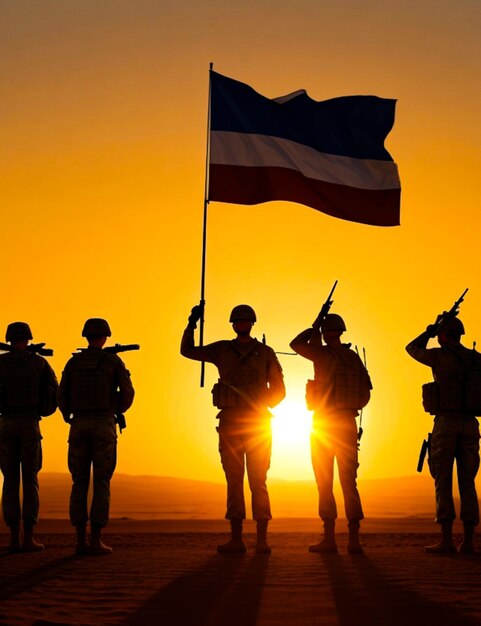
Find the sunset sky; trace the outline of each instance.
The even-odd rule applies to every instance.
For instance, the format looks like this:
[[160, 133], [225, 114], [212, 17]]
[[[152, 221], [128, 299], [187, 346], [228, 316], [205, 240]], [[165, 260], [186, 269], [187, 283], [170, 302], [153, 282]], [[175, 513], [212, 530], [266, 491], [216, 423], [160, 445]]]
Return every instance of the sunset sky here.
[[[465, 346], [481, 340], [481, 285], [479, 280], [481, 135], [481, 3], [477, 0], [381, 0], [321, 2], [317, 0], [196, 1], [148, 0], [0, 0], [0, 54], [3, 81], [1, 103], [2, 298], [0, 332], [13, 320], [29, 321], [36, 341], [44, 341], [56, 351], [50, 362], [59, 376], [72, 351], [83, 344], [80, 333], [86, 317], [107, 317], [113, 330], [112, 341], [141, 344], [141, 351], [124, 355], [138, 395], [127, 416], [128, 428], [120, 438], [118, 471], [133, 474], [152, 474], [222, 481], [210, 390], [218, 375], [213, 366], [207, 366], [206, 387], [199, 388], [200, 365], [179, 356], [179, 343], [190, 309], [199, 300], [209, 61], [217, 71], [248, 84], [269, 98], [304, 88], [316, 101], [358, 93], [398, 99], [395, 125], [385, 145], [399, 166], [402, 188], [401, 227], [379, 228], [340, 221], [298, 204], [276, 202], [247, 207], [212, 202], [209, 208], [205, 341], [233, 337], [228, 318], [233, 305], [249, 302], [257, 312], [256, 334], [278, 351], [289, 351], [289, 341], [312, 322], [335, 279], [339, 281], [332, 310], [343, 315], [347, 325], [346, 340], [365, 348], [375, 391], [364, 415], [360, 479], [414, 474], [420, 445], [433, 423], [421, 406], [421, 384], [432, 379], [429, 370], [409, 358], [403, 347], [469, 286], [461, 314], [467, 330]], [[278, 416], [294, 425], [289, 433], [276, 426], [271, 477], [294, 479], [311, 478], [304, 385], [313, 367], [298, 356], [281, 356], [288, 396]], [[58, 413], [42, 422], [45, 471], [66, 471], [68, 429]]]

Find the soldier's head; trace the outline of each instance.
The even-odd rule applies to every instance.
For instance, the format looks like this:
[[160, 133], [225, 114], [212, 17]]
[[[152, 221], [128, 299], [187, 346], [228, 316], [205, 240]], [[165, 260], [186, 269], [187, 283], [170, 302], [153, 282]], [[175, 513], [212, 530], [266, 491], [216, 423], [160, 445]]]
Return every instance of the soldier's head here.
[[324, 340], [328, 346], [339, 345], [342, 333], [346, 331], [346, 327], [344, 321], [340, 315], [336, 314], [327, 314], [321, 324], [321, 332]]
[[82, 332], [82, 336], [86, 338], [90, 346], [101, 347], [105, 344], [107, 337], [111, 337], [111, 331], [108, 323], [105, 319], [99, 318], [89, 318], [85, 323]]
[[6, 332], [6, 341], [11, 343], [14, 348], [20, 349], [24, 349], [27, 347], [29, 340], [32, 340], [33, 338], [31, 330], [28, 324], [24, 322], [13, 322], [8, 325]]
[[237, 335], [242, 336], [249, 336], [253, 325], [256, 321], [256, 314], [251, 306], [244, 304], [233, 307], [229, 320], [233, 324], [233, 328]]
[[438, 342], [440, 346], [449, 346], [458, 345], [460, 342], [461, 336], [465, 334], [464, 326], [460, 319], [456, 317], [451, 317], [442, 322], [438, 330], [437, 335]]

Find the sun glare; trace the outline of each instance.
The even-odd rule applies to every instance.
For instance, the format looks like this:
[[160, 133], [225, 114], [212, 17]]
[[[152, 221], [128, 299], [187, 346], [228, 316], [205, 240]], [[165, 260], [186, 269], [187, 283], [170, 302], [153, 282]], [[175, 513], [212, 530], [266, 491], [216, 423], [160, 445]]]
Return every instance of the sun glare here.
[[298, 401], [287, 399], [272, 411], [274, 415], [272, 422], [273, 448], [272, 453], [271, 476], [288, 480], [303, 480], [312, 478], [312, 469], [310, 457], [310, 438], [312, 422], [312, 414], [307, 410], [303, 399]]

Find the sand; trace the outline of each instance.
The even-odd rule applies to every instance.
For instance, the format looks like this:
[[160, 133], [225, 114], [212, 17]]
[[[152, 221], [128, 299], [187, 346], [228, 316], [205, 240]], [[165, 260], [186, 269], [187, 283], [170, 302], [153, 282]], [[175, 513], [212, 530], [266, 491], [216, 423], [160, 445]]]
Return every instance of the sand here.
[[[347, 538], [345, 532], [339, 534], [339, 554], [321, 555], [308, 553], [307, 546], [317, 539], [318, 520], [275, 520], [271, 536], [272, 554], [268, 556], [255, 555], [253, 526], [247, 525], [247, 555], [217, 555], [214, 547], [224, 539], [225, 523], [191, 520], [158, 522], [113, 520], [104, 536], [114, 549], [113, 555], [102, 557], [77, 557], [73, 555], [73, 537], [67, 521], [41, 522], [38, 536], [47, 546], [46, 552], [37, 554], [0, 555], [0, 623], [11, 626], [40, 625], [84, 625], [241, 626], [308, 626], [313, 625], [378, 626], [459, 626], [481, 624], [481, 555], [432, 556], [424, 553], [422, 546], [438, 538], [431, 520], [372, 520], [365, 523], [365, 555], [348, 555], [346, 549]], [[5, 545], [8, 535], [2, 534], [0, 544]], [[341, 521], [339, 531], [346, 530]]]

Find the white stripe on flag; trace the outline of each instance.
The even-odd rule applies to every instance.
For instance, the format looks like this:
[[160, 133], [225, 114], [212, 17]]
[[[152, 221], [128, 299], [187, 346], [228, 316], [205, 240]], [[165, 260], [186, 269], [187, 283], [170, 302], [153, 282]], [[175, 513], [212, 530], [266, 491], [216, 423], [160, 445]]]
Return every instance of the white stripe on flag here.
[[210, 163], [220, 165], [287, 168], [298, 171], [308, 178], [361, 189], [379, 190], [400, 188], [400, 181], [396, 164], [391, 161], [360, 159], [322, 153], [308, 146], [284, 139], [265, 135], [225, 131], [212, 131], [210, 143]]

